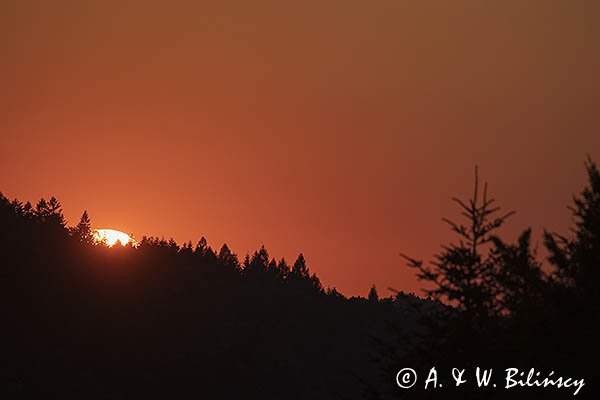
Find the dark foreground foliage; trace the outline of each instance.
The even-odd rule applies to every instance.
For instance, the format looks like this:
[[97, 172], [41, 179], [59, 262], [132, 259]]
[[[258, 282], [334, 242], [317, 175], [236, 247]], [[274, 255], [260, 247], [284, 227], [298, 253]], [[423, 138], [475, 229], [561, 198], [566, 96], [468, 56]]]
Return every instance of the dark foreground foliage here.
[[[393, 385], [383, 390], [372, 389], [380, 398], [529, 398], [567, 398], [573, 396], [575, 389], [530, 386], [506, 388], [506, 368], [518, 368], [525, 375], [516, 377], [526, 382], [530, 368], [536, 369], [530, 383], [537, 379], [542, 382], [554, 370], [551, 380], [560, 377], [586, 380], [577, 398], [597, 398], [600, 373], [596, 366], [600, 331], [600, 174], [595, 163], [587, 159], [588, 184], [581, 193], [573, 198], [573, 206], [569, 207], [575, 224], [570, 235], [565, 236], [544, 232], [548, 264], [541, 263], [531, 242], [531, 229], [526, 229], [512, 245], [497, 237], [496, 231], [512, 213], [502, 213], [488, 196], [486, 185], [481, 192], [476, 175], [474, 195], [467, 201], [455, 200], [461, 208], [464, 224], [444, 219], [459, 237], [458, 242], [443, 247], [430, 264], [405, 256], [409, 266], [416, 269], [420, 279], [430, 283], [429, 296], [452, 306], [421, 314], [420, 323], [424, 328], [421, 334], [407, 334], [399, 324], [395, 329], [398, 337], [408, 343], [409, 353], [399, 354], [389, 351], [381, 355], [386, 374], [391, 375], [406, 366], [415, 366], [420, 372], [420, 387], [398, 393], [398, 387]], [[495, 387], [478, 387], [474, 374], [477, 367], [493, 370]], [[431, 367], [436, 367], [444, 389], [424, 389], [424, 382]], [[470, 381], [457, 389], [451, 374], [453, 368], [466, 369], [465, 376]]]

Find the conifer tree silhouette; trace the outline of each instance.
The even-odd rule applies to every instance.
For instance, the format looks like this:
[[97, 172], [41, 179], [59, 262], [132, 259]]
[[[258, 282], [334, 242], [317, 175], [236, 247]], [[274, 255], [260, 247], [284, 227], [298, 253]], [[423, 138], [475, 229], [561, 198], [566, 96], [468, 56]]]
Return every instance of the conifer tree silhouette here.
[[87, 212], [87, 210], [85, 210], [82, 215], [78, 224], [70, 230], [73, 237], [75, 237], [78, 241], [89, 244], [93, 243], [94, 237], [94, 233], [92, 228], [91, 221]]
[[291, 272], [294, 276], [301, 278], [309, 278], [309, 271], [306, 265], [306, 262], [304, 257], [302, 253], [300, 253], [297, 258], [293, 265]]
[[236, 271], [240, 269], [240, 264], [237, 255], [230, 250], [227, 244], [223, 244], [221, 248], [217, 257], [219, 263], [223, 266]]
[[443, 246], [442, 250], [428, 266], [423, 265], [423, 261], [412, 258], [402, 253], [401, 256], [408, 261], [408, 266], [418, 270], [418, 278], [433, 284], [433, 288], [424, 290], [426, 294], [434, 299], [448, 302], [456, 305], [466, 318], [472, 320], [480, 320], [493, 315], [497, 312], [496, 293], [493, 283], [495, 279], [494, 257], [490, 249], [485, 246], [492, 240], [493, 234], [514, 212], [509, 212], [497, 217], [493, 216], [501, 209], [493, 205], [495, 200], [488, 198], [487, 183], [484, 184], [483, 193], [480, 194], [478, 171], [476, 167], [475, 172], [473, 197], [466, 202], [456, 198], [451, 199], [462, 208], [461, 214], [467, 219], [466, 223], [456, 223], [446, 218], [442, 218], [459, 237], [459, 242]]
[[284, 281], [288, 279], [290, 272], [290, 268], [287, 264], [286, 260], [283, 258], [281, 258], [277, 265], [277, 273], [279, 280]]
[[487, 283], [493, 287], [495, 292], [496, 310], [499, 315], [509, 315], [514, 316], [520, 313], [523, 314], [539, 306], [546, 294], [547, 276], [542, 269], [541, 263], [537, 261], [535, 252], [531, 249], [531, 229], [526, 229], [519, 237], [516, 244], [508, 244], [496, 236], [492, 237], [494, 247], [492, 251], [495, 271], [492, 279]]
[[34, 213], [37, 218], [39, 222], [45, 222], [56, 225], [56, 226], [65, 227], [66, 222], [62, 213], [62, 207], [59, 201], [55, 197], [51, 197], [49, 201], [46, 201], [44, 198], [40, 199], [36, 206]]
[[370, 290], [368, 294], [368, 300], [371, 302], [375, 302], [379, 301], [379, 296], [377, 291], [375, 285], [373, 285]]
[[196, 246], [195, 251], [196, 254], [202, 257], [205, 257], [208, 249], [208, 246], [206, 238], [203, 235]]
[[586, 303], [598, 305], [600, 301], [598, 286], [600, 282], [600, 172], [594, 162], [588, 157], [585, 165], [589, 182], [579, 195], [573, 197], [573, 205], [569, 207], [576, 226], [572, 229], [573, 237], [568, 237], [553, 233], [545, 232], [544, 237], [546, 246], [550, 254], [549, 261], [556, 269], [553, 278], [567, 286], [577, 288]]
[[253, 254], [248, 263], [245, 267], [245, 272], [250, 274], [257, 273], [262, 273], [266, 271], [268, 267], [269, 261], [269, 256], [267, 251], [265, 247], [261, 245], [261, 248]]

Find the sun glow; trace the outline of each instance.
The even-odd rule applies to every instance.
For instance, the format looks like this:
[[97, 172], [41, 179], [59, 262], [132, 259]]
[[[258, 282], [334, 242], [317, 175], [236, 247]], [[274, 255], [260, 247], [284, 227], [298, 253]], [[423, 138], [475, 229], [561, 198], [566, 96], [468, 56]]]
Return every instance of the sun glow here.
[[99, 242], [104, 242], [110, 247], [114, 246], [119, 241], [121, 245], [125, 245], [130, 242], [134, 242], [134, 240], [128, 235], [123, 232], [117, 230], [109, 229], [96, 229], [94, 233], [94, 239]]

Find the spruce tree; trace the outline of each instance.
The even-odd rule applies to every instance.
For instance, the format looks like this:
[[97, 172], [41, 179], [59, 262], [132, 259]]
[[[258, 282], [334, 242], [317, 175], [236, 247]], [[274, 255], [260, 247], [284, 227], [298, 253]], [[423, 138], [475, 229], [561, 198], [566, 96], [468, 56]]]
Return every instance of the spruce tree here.
[[545, 232], [545, 244], [550, 254], [549, 261], [556, 269], [553, 278], [564, 285], [574, 288], [582, 295], [585, 301], [597, 305], [600, 299], [597, 286], [600, 279], [600, 173], [595, 163], [589, 157], [585, 165], [588, 177], [588, 184], [579, 195], [573, 197], [573, 205], [569, 207], [575, 223], [572, 237], [567, 237], [556, 234]]
[[217, 257], [219, 264], [227, 268], [234, 270], [240, 270], [240, 264], [237, 255], [230, 250], [227, 244], [223, 244], [221, 248]]
[[93, 243], [94, 237], [94, 233], [92, 228], [91, 221], [87, 212], [88, 211], [84, 211], [81, 217], [79, 223], [75, 227], [71, 229], [72, 236], [81, 242], [89, 244]]
[[463, 209], [461, 213], [466, 219], [466, 223], [456, 223], [448, 219], [443, 219], [459, 237], [458, 243], [452, 243], [443, 247], [441, 251], [429, 265], [425, 266], [421, 260], [417, 260], [401, 254], [408, 262], [409, 266], [418, 270], [418, 278], [432, 284], [432, 288], [424, 289], [425, 293], [434, 299], [444, 301], [455, 305], [464, 312], [464, 316], [471, 320], [482, 320], [497, 313], [494, 257], [488, 245], [493, 237], [493, 233], [514, 213], [511, 212], [495, 217], [501, 208], [494, 206], [494, 199], [488, 198], [487, 184], [484, 184], [483, 193], [480, 193], [478, 173], [476, 167], [473, 197], [465, 202], [457, 198], [451, 199]]
[[306, 262], [304, 257], [302, 253], [300, 253], [297, 258], [293, 265], [291, 272], [291, 273], [297, 277], [304, 278], [309, 278], [309, 271], [306, 265]]

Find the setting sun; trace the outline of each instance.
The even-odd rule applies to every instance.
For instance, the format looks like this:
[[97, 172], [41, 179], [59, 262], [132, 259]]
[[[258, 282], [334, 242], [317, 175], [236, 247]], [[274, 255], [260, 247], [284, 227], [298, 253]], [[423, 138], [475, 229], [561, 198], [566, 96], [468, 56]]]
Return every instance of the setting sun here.
[[99, 242], [105, 242], [110, 248], [118, 242], [120, 242], [123, 246], [130, 242], [133, 242], [133, 239], [128, 235], [123, 232], [117, 230], [109, 229], [96, 229], [94, 235], [94, 239]]

